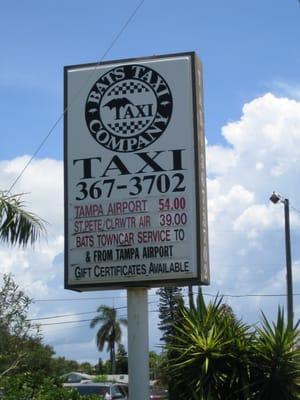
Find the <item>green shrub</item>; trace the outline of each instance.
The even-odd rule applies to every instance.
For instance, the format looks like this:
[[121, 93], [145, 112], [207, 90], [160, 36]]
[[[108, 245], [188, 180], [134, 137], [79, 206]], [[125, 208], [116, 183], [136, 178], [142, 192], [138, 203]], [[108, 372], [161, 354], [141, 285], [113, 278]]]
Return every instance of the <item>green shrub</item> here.
[[82, 397], [76, 389], [68, 388], [63, 388], [61, 384], [50, 378], [45, 379], [41, 382], [34, 376], [30, 374], [24, 374], [15, 376], [3, 377], [0, 380], [0, 387], [5, 400], [84, 400], [99, 400], [99, 396], [92, 395]]
[[107, 375], [103, 374], [99, 375], [98, 375], [91, 380], [94, 380], [92, 381], [96, 383], [99, 382], [106, 382], [108, 380]]

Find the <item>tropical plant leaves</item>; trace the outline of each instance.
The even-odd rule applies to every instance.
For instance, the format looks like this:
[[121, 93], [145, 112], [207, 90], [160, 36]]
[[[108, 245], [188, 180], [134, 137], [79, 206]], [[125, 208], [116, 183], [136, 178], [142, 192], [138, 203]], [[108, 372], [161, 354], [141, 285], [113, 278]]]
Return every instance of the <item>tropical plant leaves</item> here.
[[45, 232], [44, 223], [38, 216], [33, 213], [29, 212], [24, 208], [24, 204], [21, 200], [21, 195], [8, 195], [6, 192], [0, 191], [0, 240], [13, 245], [26, 246], [29, 242], [32, 246], [37, 241], [41, 234]]
[[270, 323], [262, 312], [262, 326], [257, 328], [256, 333], [255, 341], [253, 345], [252, 367], [253, 375], [251, 379], [253, 390], [258, 393], [257, 399], [266, 400], [268, 399], [289, 400], [299, 399], [300, 387], [300, 349], [296, 345], [299, 339], [298, 323], [291, 329], [284, 323], [284, 312], [280, 307], [278, 310], [276, 323]]
[[217, 296], [214, 301], [206, 306], [200, 293], [196, 307], [189, 309], [183, 305], [181, 309], [181, 317], [174, 327], [175, 332], [168, 345], [168, 370], [176, 384], [179, 399], [220, 400], [299, 400], [300, 386], [300, 349], [296, 345], [299, 341], [298, 324], [292, 330], [285, 324], [283, 311], [279, 308], [276, 322], [271, 324], [263, 313], [261, 327], [253, 328], [236, 319], [230, 307], [224, 305], [221, 298]]

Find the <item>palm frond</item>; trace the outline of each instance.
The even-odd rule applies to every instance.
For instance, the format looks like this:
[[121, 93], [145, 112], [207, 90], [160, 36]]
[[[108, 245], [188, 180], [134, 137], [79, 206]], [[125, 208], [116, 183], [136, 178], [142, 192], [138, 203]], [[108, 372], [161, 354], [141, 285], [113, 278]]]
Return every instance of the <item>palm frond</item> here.
[[104, 316], [98, 315], [94, 317], [90, 323], [90, 327], [93, 328], [98, 324], [106, 321], [106, 318], [102, 317]]
[[0, 240], [13, 245], [26, 246], [29, 242], [32, 246], [36, 242], [42, 233], [45, 233], [44, 221], [35, 214], [25, 210], [23, 201], [21, 201], [21, 195], [9, 195], [2, 191], [0, 191]]
[[109, 336], [110, 338], [111, 327], [109, 324], [105, 324], [98, 330], [97, 334], [96, 339], [97, 346], [100, 351], [102, 351], [105, 345], [105, 343], [107, 343], [107, 347], [108, 351], [109, 351], [111, 347], [109, 341], [107, 340]]

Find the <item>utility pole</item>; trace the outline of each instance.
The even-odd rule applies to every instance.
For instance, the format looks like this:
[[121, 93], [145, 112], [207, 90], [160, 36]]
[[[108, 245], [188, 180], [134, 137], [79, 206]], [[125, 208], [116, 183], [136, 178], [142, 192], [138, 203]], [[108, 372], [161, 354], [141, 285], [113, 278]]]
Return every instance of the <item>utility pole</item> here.
[[278, 194], [274, 192], [270, 198], [270, 200], [275, 204], [281, 202], [284, 206], [285, 235], [286, 262], [286, 272], [287, 294], [287, 316], [288, 326], [291, 330], [293, 327], [293, 294], [292, 271], [291, 251], [290, 230], [289, 206], [289, 200]]
[[288, 322], [288, 326], [291, 330], [293, 327], [293, 294], [292, 273], [291, 250], [290, 233], [290, 229], [289, 206], [289, 200], [284, 198], [284, 205], [285, 227], [285, 235], [286, 257], [286, 270], [287, 276], [286, 274], [287, 286], [287, 310]]
[[193, 291], [193, 287], [194, 286], [190, 285], [188, 287], [188, 293], [189, 303], [189, 307], [190, 309], [194, 308], [194, 304]]

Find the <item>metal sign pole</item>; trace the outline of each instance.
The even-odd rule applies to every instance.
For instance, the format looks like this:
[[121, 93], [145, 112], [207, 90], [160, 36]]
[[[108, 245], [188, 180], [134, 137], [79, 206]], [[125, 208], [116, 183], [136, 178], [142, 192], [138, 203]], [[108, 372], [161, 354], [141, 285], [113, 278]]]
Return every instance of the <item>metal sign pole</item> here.
[[128, 359], [129, 381], [129, 392], [130, 400], [149, 400], [149, 344], [148, 321], [148, 289], [144, 288], [127, 288], [127, 295], [128, 319]]
[[284, 205], [285, 227], [285, 235], [286, 257], [286, 269], [287, 291], [287, 310], [288, 324], [289, 330], [293, 328], [293, 294], [292, 271], [292, 265], [291, 252], [290, 229], [289, 206], [289, 201], [286, 197], [284, 200]]

